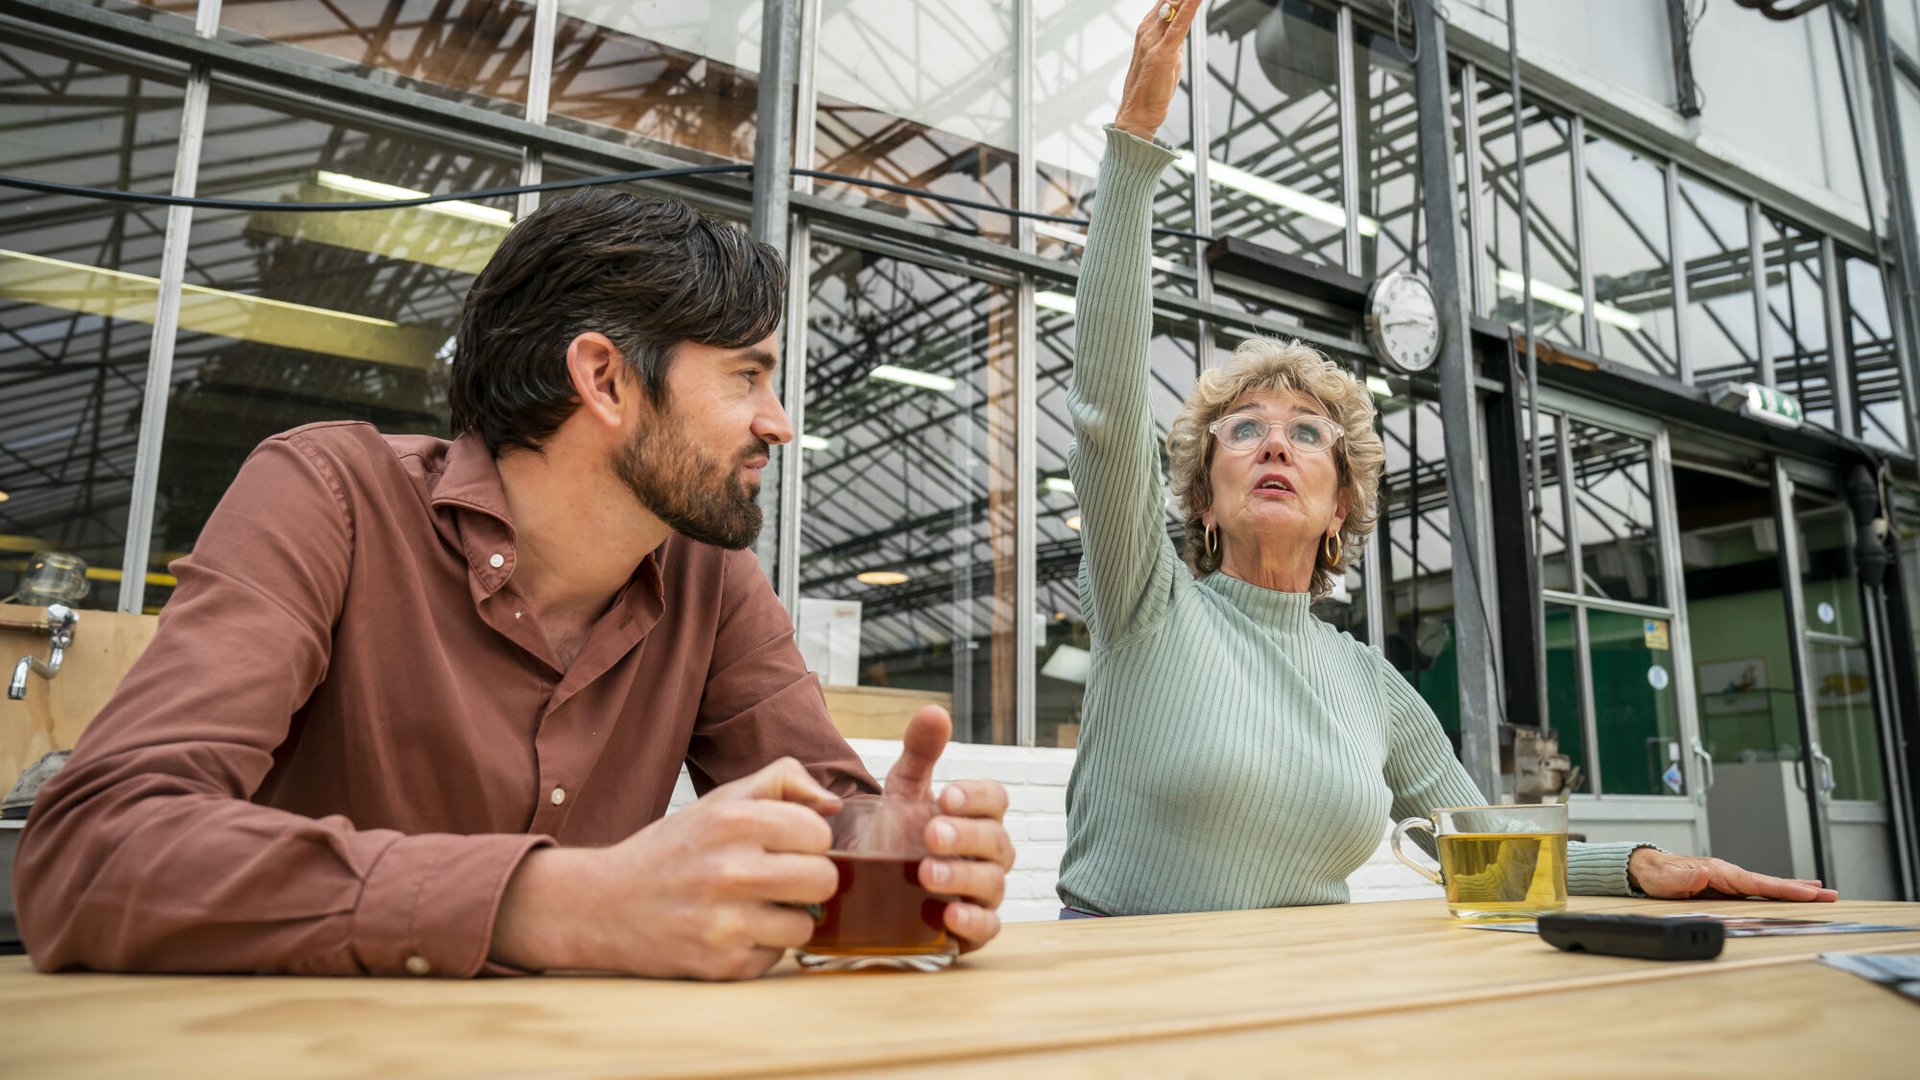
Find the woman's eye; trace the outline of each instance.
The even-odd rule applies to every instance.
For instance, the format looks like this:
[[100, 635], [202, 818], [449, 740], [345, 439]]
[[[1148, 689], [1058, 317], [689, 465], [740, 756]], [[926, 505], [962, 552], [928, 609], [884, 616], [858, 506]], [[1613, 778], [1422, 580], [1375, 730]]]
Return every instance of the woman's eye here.
[[1259, 439], [1263, 433], [1261, 424], [1256, 421], [1243, 419], [1232, 424], [1229, 429], [1229, 439], [1236, 444], [1244, 444]]
[[1319, 447], [1324, 441], [1324, 434], [1318, 425], [1305, 422], [1293, 424], [1289, 434], [1290, 440], [1299, 445], [1310, 447]]

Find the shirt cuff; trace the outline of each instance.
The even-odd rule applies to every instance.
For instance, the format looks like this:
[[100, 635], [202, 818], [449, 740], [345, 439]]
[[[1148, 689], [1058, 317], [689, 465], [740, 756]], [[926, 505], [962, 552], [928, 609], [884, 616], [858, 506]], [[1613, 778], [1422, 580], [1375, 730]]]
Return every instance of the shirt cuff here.
[[1654, 845], [1642, 842], [1584, 843], [1575, 842], [1568, 845], [1568, 892], [1577, 895], [1618, 896], [1646, 896], [1630, 887], [1627, 872], [1627, 862], [1633, 852], [1641, 848], [1650, 847], [1661, 850]]
[[[369, 974], [471, 978], [486, 966], [496, 915], [509, 878], [530, 851], [553, 842], [537, 835], [492, 835], [470, 836], [432, 834], [402, 837], [384, 851], [365, 880], [353, 918], [353, 949], [358, 964]], [[488, 973], [506, 973], [512, 969], [487, 967]]]

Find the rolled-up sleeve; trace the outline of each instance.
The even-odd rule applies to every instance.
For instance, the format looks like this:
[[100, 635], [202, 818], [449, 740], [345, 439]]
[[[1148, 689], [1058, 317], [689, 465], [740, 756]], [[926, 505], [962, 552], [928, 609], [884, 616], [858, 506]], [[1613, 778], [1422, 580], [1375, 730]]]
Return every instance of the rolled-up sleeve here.
[[16, 865], [15, 895], [23, 936], [37, 968], [141, 971], [471, 975], [483, 970], [500, 897], [515, 866], [545, 838], [527, 835], [408, 835], [388, 829], [358, 829], [345, 817], [312, 818], [252, 802], [324, 677], [353, 559], [353, 513], [327, 460], [292, 433], [267, 441], [250, 457], [188, 556], [172, 566], [179, 581], [152, 643], [32, 807]]

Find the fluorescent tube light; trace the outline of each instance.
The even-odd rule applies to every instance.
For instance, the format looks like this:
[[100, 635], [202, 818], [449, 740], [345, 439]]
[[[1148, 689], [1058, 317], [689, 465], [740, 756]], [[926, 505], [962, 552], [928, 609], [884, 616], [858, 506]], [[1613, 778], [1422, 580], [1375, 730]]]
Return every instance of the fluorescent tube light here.
[[[1496, 276], [1500, 287], [1514, 293], [1531, 292], [1534, 298], [1548, 304], [1578, 314], [1585, 312], [1585, 304], [1581, 297], [1570, 291], [1538, 281], [1531, 282], [1531, 289], [1519, 273], [1509, 269], [1500, 269]], [[1604, 303], [1597, 303], [1594, 308], [1594, 316], [1597, 321], [1608, 323], [1628, 332], [1639, 332], [1644, 326], [1639, 317]]]
[[1038, 291], [1035, 295], [1035, 302], [1037, 306], [1061, 312], [1071, 317], [1076, 314], [1076, 302], [1073, 296], [1055, 291]]
[[[367, 361], [417, 368], [430, 365], [443, 333], [388, 320], [187, 283], [182, 286], [178, 326], [182, 330]], [[156, 278], [0, 248], [0, 297], [88, 314], [153, 325], [157, 317], [159, 282]]]
[[1075, 495], [1073, 483], [1068, 477], [1046, 477], [1043, 482], [1043, 487], [1049, 491], [1069, 495]]
[[[1346, 227], [1347, 213], [1342, 207], [1213, 159], [1208, 159], [1208, 183], [1232, 188], [1267, 202], [1340, 228]], [[1360, 214], [1357, 225], [1358, 231], [1364, 237], [1376, 237], [1381, 229], [1380, 221]], [[1196, 159], [1190, 151], [1177, 151], [1174, 165], [1190, 173], [1196, 172]]]
[[947, 376], [884, 364], [875, 367], [869, 373], [868, 378], [885, 380], [944, 393], [952, 393], [957, 385], [954, 379]]
[[856, 580], [865, 584], [880, 586], [885, 586], [902, 584], [910, 580], [908, 575], [899, 571], [883, 570], [872, 570], [862, 572], [856, 575]]
[[799, 436], [798, 441], [802, 449], [812, 451], [824, 451], [830, 448], [830, 439], [814, 435], [804, 434]]
[[[430, 197], [430, 193], [325, 170], [317, 170], [316, 183], [329, 189], [378, 201], [395, 201]], [[505, 228], [513, 224], [511, 211], [459, 200], [425, 204], [418, 209]]]
[[1379, 376], [1370, 375], [1365, 378], [1366, 387], [1373, 396], [1385, 398], [1392, 396], [1392, 389], [1387, 380]]
[[1064, 523], [1069, 530], [1077, 532], [1081, 531], [1081, 515], [1076, 514], [1068, 517]]

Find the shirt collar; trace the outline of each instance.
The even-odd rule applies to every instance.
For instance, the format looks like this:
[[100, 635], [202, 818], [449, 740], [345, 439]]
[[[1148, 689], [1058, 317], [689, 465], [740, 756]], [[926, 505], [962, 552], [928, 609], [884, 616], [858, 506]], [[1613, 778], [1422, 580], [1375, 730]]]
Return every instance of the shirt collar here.
[[[442, 524], [441, 533], [462, 553], [470, 571], [476, 604], [497, 592], [513, 574], [517, 561], [517, 539], [496, 459], [479, 435], [469, 432], [458, 436], [448, 447], [441, 475], [429, 500]], [[634, 576], [641, 587], [637, 592], [631, 580], [615, 602], [629, 608], [639, 596], [651, 597], [656, 606], [664, 599], [663, 554], [678, 538], [673, 536], [643, 559]]]

